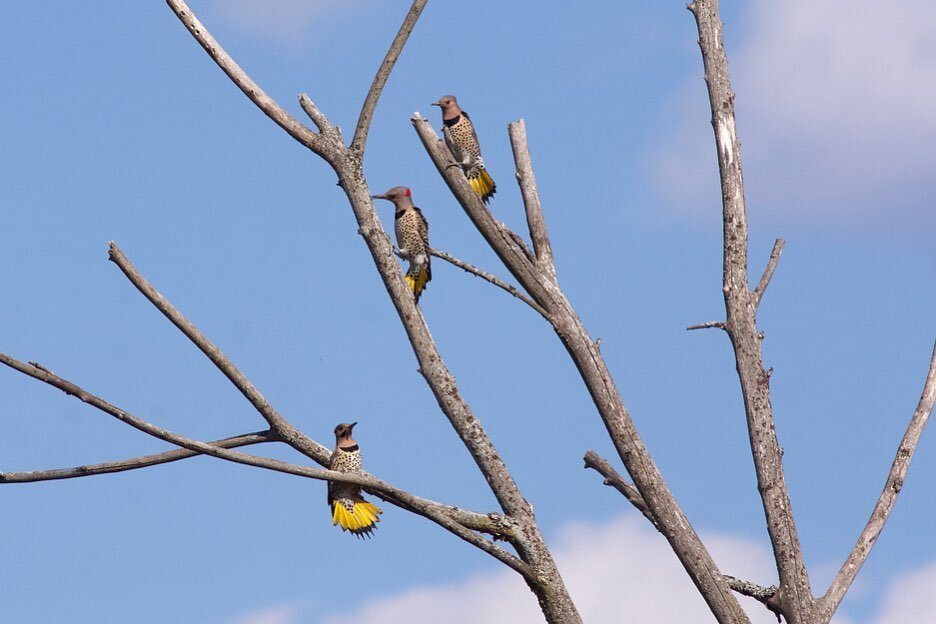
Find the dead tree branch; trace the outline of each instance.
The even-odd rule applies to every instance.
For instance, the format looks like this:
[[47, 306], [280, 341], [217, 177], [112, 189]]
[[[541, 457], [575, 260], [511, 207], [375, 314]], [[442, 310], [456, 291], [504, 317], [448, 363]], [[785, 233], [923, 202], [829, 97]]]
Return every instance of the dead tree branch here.
[[834, 579], [825, 595], [820, 600], [820, 606], [826, 619], [832, 617], [871, 551], [891, 513], [901, 490], [913, 455], [936, 402], [936, 346], [935, 344], [928, 371], [920, 399], [900, 444], [885, 483], [884, 488], [855, 546]]
[[590, 450], [584, 455], [585, 469], [590, 468], [605, 477], [604, 484], [613, 487], [618, 491], [659, 530], [658, 524], [638, 491], [619, 474], [610, 464], [607, 460], [600, 456], [594, 450]]
[[750, 582], [738, 579], [725, 574], [725, 578], [732, 590], [742, 595], [753, 598], [761, 603], [777, 617], [778, 624], [780, 623], [782, 613], [781, 608], [780, 589], [776, 586], [763, 587]]
[[552, 249], [545, 222], [529, 150], [524, 119], [508, 124], [508, 130], [516, 166], [516, 175], [523, 199], [529, 231], [538, 268], [548, 274], [555, 279], [555, 268]]
[[[203, 453], [187, 449], [177, 449], [169, 451], [133, 458], [96, 464], [78, 466], [70, 468], [42, 470], [26, 472], [0, 472], [0, 483], [24, 483], [85, 477], [120, 472], [148, 467], [203, 455]], [[263, 443], [280, 441], [271, 431], [267, 430], [218, 440], [208, 443], [209, 445], [228, 449]], [[0, 353], [0, 358], [7, 357]]]
[[[517, 235], [495, 220], [479, 198], [470, 188], [463, 173], [452, 166], [451, 153], [424, 117], [416, 113], [411, 120], [418, 135], [440, 174], [478, 231], [527, 293], [548, 312], [548, 319], [576, 366], [599, 412], [619, 455], [641, 496], [657, 523], [657, 527], [670, 543], [675, 553], [716, 617], [723, 624], [742, 624], [750, 621], [725, 582], [715, 563], [675, 500], [642, 440], [598, 348], [559, 286], [554, 274], [540, 269], [535, 259], [523, 253], [514, 242]], [[527, 207], [527, 214], [536, 213], [537, 208]], [[529, 153], [523, 145], [517, 152]], [[517, 135], [517, 143], [522, 142], [522, 135]]]
[[111, 241], [109, 245], [109, 259], [116, 264], [135, 287], [190, 340], [199, 348], [247, 399], [267, 422], [278, 437], [300, 452], [324, 466], [328, 461], [331, 451], [306, 436], [283, 418], [223, 352], [206, 337], [139, 273], [115, 242]]
[[167, 0], [167, 3], [201, 46], [235, 84], [258, 108], [291, 136], [314, 152], [327, 159], [333, 152], [326, 139], [333, 138], [317, 134], [296, 120], [263, 91], [222, 48], [191, 11], [182, 0]]
[[419, 18], [428, 0], [414, 0], [414, 1], [376, 74], [362, 107], [352, 141], [350, 149], [359, 158], [363, 158], [364, 151], [368, 133], [379, 98], [396, 62], [400, 55], [410, 34]]
[[781, 238], [777, 238], [770, 255], [768, 263], [754, 291], [753, 296], [755, 307], [759, 306], [761, 300], [776, 270], [785, 241]]
[[[165, 429], [140, 418], [116, 406], [43, 368], [21, 362], [0, 352], [0, 362], [24, 374], [61, 390], [66, 393], [136, 429], [163, 441], [186, 449], [194, 454], [202, 454], [245, 465], [313, 479], [357, 484], [380, 496], [384, 500], [422, 516], [449, 530], [464, 540], [478, 547], [527, 577], [532, 573], [527, 565], [492, 542], [478, 535], [477, 531], [488, 532], [499, 538], [510, 540], [515, 538], [511, 523], [496, 514], [483, 514], [467, 511], [418, 497], [367, 474], [359, 475], [303, 466], [264, 457], [233, 451], [230, 447], [201, 442]], [[0, 483], [8, 482], [0, 478]]]
[[[779, 574], [784, 615], [791, 624], [810, 622], [815, 606], [782, 467], [782, 454], [775, 432], [767, 373], [764, 369], [756, 321], [757, 297], [748, 286], [748, 235], [740, 150], [734, 115], [734, 95], [731, 89], [717, 0], [694, 0], [688, 7], [696, 19], [710, 103], [722, 189], [724, 242], [723, 290], [727, 314], [726, 326], [734, 351], [743, 396], [752, 452], [768, 530]], [[769, 265], [763, 283], [765, 289], [773, 270]]]
[[726, 326], [724, 322], [720, 321], [712, 321], [704, 323], [689, 326], [685, 329], [690, 330], [710, 329], [713, 328], [725, 330]]

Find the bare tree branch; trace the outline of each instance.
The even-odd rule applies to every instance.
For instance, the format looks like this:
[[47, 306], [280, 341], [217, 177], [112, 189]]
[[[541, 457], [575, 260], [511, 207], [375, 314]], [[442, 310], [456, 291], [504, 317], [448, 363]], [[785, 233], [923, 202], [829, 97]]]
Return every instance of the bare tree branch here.
[[594, 450], [590, 450], [584, 455], [585, 468], [591, 468], [605, 477], [604, 484], [615, 488], [659, 530], [657, 522], [638, 491], [619, 474], [610, 464], [607, 460], [600, 456]]
[[525, 207], [528, 226], [538, 267], [547, 273], [555, 280], [556, 278], [553, 254], [543, 214], [529, 150], [524, 119], [508, 124], [508, 131], [517, 168], [516, 175]]
[[139, 273], [115, 242], [111, 241], [109, 245], [109, 259], [117, 265], [135, 287], [168, 319], [206, 355], [256, 409], [280, 438], [294, 448], [322, 465], [327, 465], [331, 451], [308, 437], [283, 418], [223, 352], [206, 337]]
[[342, 143], [340, 128], [332, 126], [325, 115], [314, 103], [307, 94], [303, 93], [299, 95], [299, 101], [302, 109], [323, 134], [331, 134], [337, 137], [338, 143]]
[[777, 238], [775, 242], [767, 266], [754, 291], [753, 295], [755, 307], [759, 306], [761, 300], [772, 278], [778, 264], [785, 241], [781, 238]]
[[411, 120], [418, 135], [437, 169], [472, 222], [514, 277], [533, 299], [547, 310], [551, 324], [576, 366], [598, 410], [619, 455], [647, 506], [657, 521], [659, 530], [670, 543], [675, 553], [716, 617], [723, 624], [741, 624], [750, 622], [737, 600], [725, 582], [714, 561], [676, 501], [646, 448], [626, 408], [597, 345], [590, 337], [575, 311], [551, 275], [539, 269], [534, 258], [530, 258], [516, 245], [514, 233], [496, 221], [467, 183], [464, 174], [452, 167], [452, 157], [446, 146], [423, 117], [417, 113]]
[[820, 601], [820, 606], [827, 617], [831, 618], [869, 555], [892, 511], [903, 485], [912, 458], [936, 402], [936, 346], [935, 344], [928, 371], [920, 399], [898, 448], [883, 490], [864, 529], [859, 537], [855, 546], [831, 584], [825, 595]]
[[517, 247], [524, 255], [530, 263], [536, 264], [536, 257], [533, 251], [529, 247], [524, 239], [518, 234], [509, 228], [502, 222], [498, 222], [499, 227], [506, 232], [506, 233], [513, 241]]
[[[187, 449], [177, 449], [156, 454], [121, 460], [61, 469], [54, 469], [25, 472], [0, 472], [0, 483], [23, 483], [84, 477], [133, 470], [176, 461], [202, 455], [200, 452]], [[270, 430], [226, 438], [208, 443], [213, 446], [230, 449], [255, 444], [280, 441]]]
[[760, 340], [756, 326], [756, 302], [748, 284], [748, 236], [739, 140], [737, 136], [733, 103], [734, 95], [731, 89], [717, 0], [694, 0], [688, 7], [696, 19], [710, 102], [722, 190], [724, 242], [723, 290], [727, 314], [726, 329], [731, 339], [743, 395], [752, 452], [769, 535], [778, 569], [784, 602], [783, 611], [790, 624], [800, 624], [810, 621], [815, 607], [782, 467], [782, 455], [774, 427], [767, 372], [763, 368]]
[[460, 260], [445, 252], [435, 249], [429, 249], [431, 255], [439, 258], [465, 271], [483, 279], [500, 288], [524, 302], [545, 317], [547, 312], [535, 302], [511, 285], [504, 282], [495, 276], [479, 269], [470, 264]]
[[781, 622], [781, 596], [779, 588], [776, 586], [763, 587], [747, 581], [741, 580], [729, 575], [723, 575], [732, 590], [742, 595], [750, 597], [755, 599], [762, 603], [765, 607], [776, 615], [778, 623]]
[[690, 330], [695, 330], [715, 328], [725, 330], [726, 326], [724, 322], [720, 321], [712, 321], [704, 323], [689, 326], [685, 329]]
[[428, 0], [414, 0], [414, 1], [376, 74], [362, 107], [351, 144], [351, 150], [359, 158], [363, 157], [365, 145], [375, 109], [380, 96], [397, 60], [400, 55], [409, 36], [421, 14]]
[[296, 140], [327, 160], [334, 156], [334, 147], [327, 142], [324, 134], [317, 134], [299, 122], [281, 107], [261, 89], [227, 53], [204, 27], [183, 0], [167, 0], [168, 5], [207, 53], [252, 102]]
[[355, 474], [302, 466], [264, 457], [233, 451], [228, 448], [198, 441], [165, 429], [139, 418], [43, 368], [24, 363], [0, 352], [0, 362], [20, 372], [59, 389], [89, 405], [153, 437], [194, 452], [241, 464], [308, 478], [360, 485], [369, 491], [380, 494], [382, 499], [418, 514], [446, 528], [464, 540], [482, 549], [527, 577], [531, 573], [528, 565], [474, 532], [483, 531], [504, 539], [515, 540], [516, 536], [511, 530], [512, 525], [497, 514], [484, 514], [470, 512], [418, 497], [367, 474]]

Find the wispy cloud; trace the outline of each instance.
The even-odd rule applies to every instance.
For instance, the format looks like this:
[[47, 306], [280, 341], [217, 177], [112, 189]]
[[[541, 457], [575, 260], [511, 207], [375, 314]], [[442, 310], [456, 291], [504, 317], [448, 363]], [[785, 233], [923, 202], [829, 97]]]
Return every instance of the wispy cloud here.
[[[583, 620], [592, 624], [620, 623], [622, 613], [627, 613], [628, 620], [648, 624], [710, 624], [711, 615], [663, 538], [650, 529], [642, 517], [630, 514], [602, 524], [578, 523], [566, 527], [557, 538], [554, 553]], [[412, 588], [399, 594], [371, 600], [352, 611], [345, 610], [322, 618], [309, 619], [293, 604], [277, 605], [242, 616], [228, 624], [307, 624], [314, 621], [329, 624], [408, 624], [414, 621], [444, 621], [454, 624], [482, 622], [510, 622], [514, 624], [542, 624], [543, 618], [530, 591], [515, 573], [503, 569], [453, 582]], [[885, 590], [878, 614], [858, 619], [837, 614], [832, 624], [901, 624], [931, 621], [936, 608], [936, 561], [895, 578]], [[745, 537], [707, 533], [703, 538], [723, 572], [766, 585], [771, 584], [776, 572], [766, 545]], [[762, 605], [748, 598], [740, 598], [754, 624], [775, 624], [776, 620]]]
[[886, 592], [880, 615], [873, 620], [873, 624], [904, 624], [914, 622], [932, 622], [936, 611], [936, 594], [933, 590], [936, 585], [936, 561], [930, 564], [895, 579]]
[[[621, 613], [627, 612], [630, 620], [649, 624], [677, 622], [707, 624], [711, 621], [710, 613], [662, 537], [647, 527], [644, 518], [627, 516], [602, 525], [579, 524], [568, 527], [557, 540], [556, 557], [584, 622], [600, 624], [621, 621]], [[500, 571], [449, 584], [414, 588], [398, 595], [372, 601], [353, 613], [344, 613], [325, 620], [329, 624], [400, 624], [423, 620], [436, 621], [445, 613], [445, 621], [455, 624], [480, 622], [510, 622], [518, 624], [541, 624], [542, 616], [531, 593], [517, 575], [508, 571]], [[715, 535], [706, 539], [724, 570], [743, 577], [763, 581], [771, 577], [773, 568], [764, 548], [749, 539]], [[756, 624], [776, 623], [772, 615], [756, 602], [749, 609]]]
[[290, 47], [300, 46], [302, 42], [312, 36], [320, 29], [329, 26], [334, 20], [359, 10], [364, 0], [342, 0], [338, 2], [331, 0], [215, 0], [215, 8], [221, 16], [235, 25], [242, 31], [261, 38], [275, 41]]
[[[810, 0], [793, 0], [781, 3], [753, 3], [745, 19], [725, 26], [742, 41], [728, 48], [737, 99], [736, 103], [750, 198], [788, 218], [837, 222], [854, 218], [878, 224], [896, 219], [912, 224], [921, 218], [935, 225], [930, 197], [936, 190], [936, 115], [932, 114], [936, 93], [936, 4], [922, 0], [898, 0], [883, 6], [871, 0], [830, 0], [819, 4]], [[694, 78], [674, 99], [671, 118], [681, 119], [652, 159], [661, 191], [681, 207], [699, 206], [699, 191], [710, 192], [714, 186], [714, 153], [701, 80]]]
[[290, 604], [284, 605], [276, 605], [262, 609], [258, 611], [241, 616], [236, 619], [229, 622], [229, 624], [299, 624], [299, 610], [297, 606]]

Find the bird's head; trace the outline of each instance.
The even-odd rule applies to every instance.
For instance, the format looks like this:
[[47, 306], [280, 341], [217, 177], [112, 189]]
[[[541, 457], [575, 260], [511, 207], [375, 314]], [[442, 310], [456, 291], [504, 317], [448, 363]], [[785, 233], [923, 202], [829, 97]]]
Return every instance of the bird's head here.
[[346, 445], [349, 443], [353, 443], [352, 430], [356, 426], [357, 422], [351, 423], [342, 423], [336, 426], [334, 432], [336, 437], [336, 441], [339, 446]]
[[444, 119], [449, 119], [454, 117], [461, 113], [461, 109], [458, 105], [456, 96], [446, 95], [441, 98], [437, 101], [432, 103], [433, 106], [439, 106], [442, 111]]
[[372, 198], [377, 199], [384, 199], [393, 202], [395, 205], [400, 206], [412, 205], [411, 191], [408, 187], [402, 186], [396, 186], [382, 194], [372, 195]]

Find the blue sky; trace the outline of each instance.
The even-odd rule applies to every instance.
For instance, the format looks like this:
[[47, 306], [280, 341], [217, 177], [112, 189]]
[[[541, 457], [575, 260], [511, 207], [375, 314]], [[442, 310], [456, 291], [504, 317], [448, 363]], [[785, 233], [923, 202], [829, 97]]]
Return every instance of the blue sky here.
[[[433, 402], [330, 169], [264, 118], [222, 75], [163, 3], [10, 3], [0, 26], [0, 72], [7, 96], [0, 103], [0, 197], [6, 217], [0, 235], [0, 351], [37, 362], [151, 422], [203, 440], [261, 429], [264, 424], [227, 382], [106, 260], [107, 241], [115, 240], [146, 277], [228, 354], [287, 418], [325, 445], [336, 422], [356, 420], [368, 470], [419, 495], [479, 510], [494, 510], [493, 498]], [[373, 193], [406, 183], [430, 221], [432, 245], [501, 275], [506, 274], [448, 194], [408, 122], [415, 110], [440, 123], [431, 101], [453, 92], [475, 121], [498, 192], [491, 210], [523, 231], [505, 124], [524, 117], [562, 285], [604, 354], [641, 432], [689, 518], [711, 541], [723, 571], [774, 583], [729, 342], [717, 332], [685, 332], [685, 326], [722, 317], [720, 207], [711, 130], [694, 23], [683, 3], [449, 3], [432, 0], [418, 24], [377, 109], [364, 168]], [[796, 0], [778, 5], [725, 3], [722, 8], [735, 89], [751, 227], [751, 273], [759, 275], [776, 236], [788, 242], [760, 314], [787, 477], [815, 590], [824, 590], [867, 518], [917, 400], [933, 344], [936, 303], [936, 117], [936, 8], [919, 0], [889, 3]], [[533, 596], [494, 561], [419, 518], [388, 508], [375, 539], [361, 543], [331, 527], [324, 484], [201, 458], [124, 474], [2, 488], [0, 622], [193, 622], [219, 624], [391, 623], [450, 608], [466, 621], [484, 620], [488, 604], [521, 622], [538, 620]], [[690, 622], [710, 621], [680, 569], [644, 521], [580, 462], [586, 449], [614, 455], [594, 409], [554, 334], [519, 302], [440, 261], [421, 304], [440, 351], [536, 511], [587, 622], [603, 622], [626, 605], [656, 605], [634, 621], [669, 622], [663, 603]], [[297, 93], [305, 92], [350, 135], [367, 86], [410, 3], [384, 0], [314, 1], [198, 0], [190, 6], [252, 77], [298, 117]], [[0, 470], [68, 467], [155, 452], [166, 446], [14, 371], [0, 371]], [[933, 612], [936, 577], [936, 543], [931, 539], [936, 443], [926, 434], [888, 527], [840, 611], [839, 623], [919, 622]], [[271, 456], [300, 460], [289, 451], [269, 448]], [[754, 604], [756, 622], [773, 621]], [[389, 203], [377, 208], [390, 225]]]

